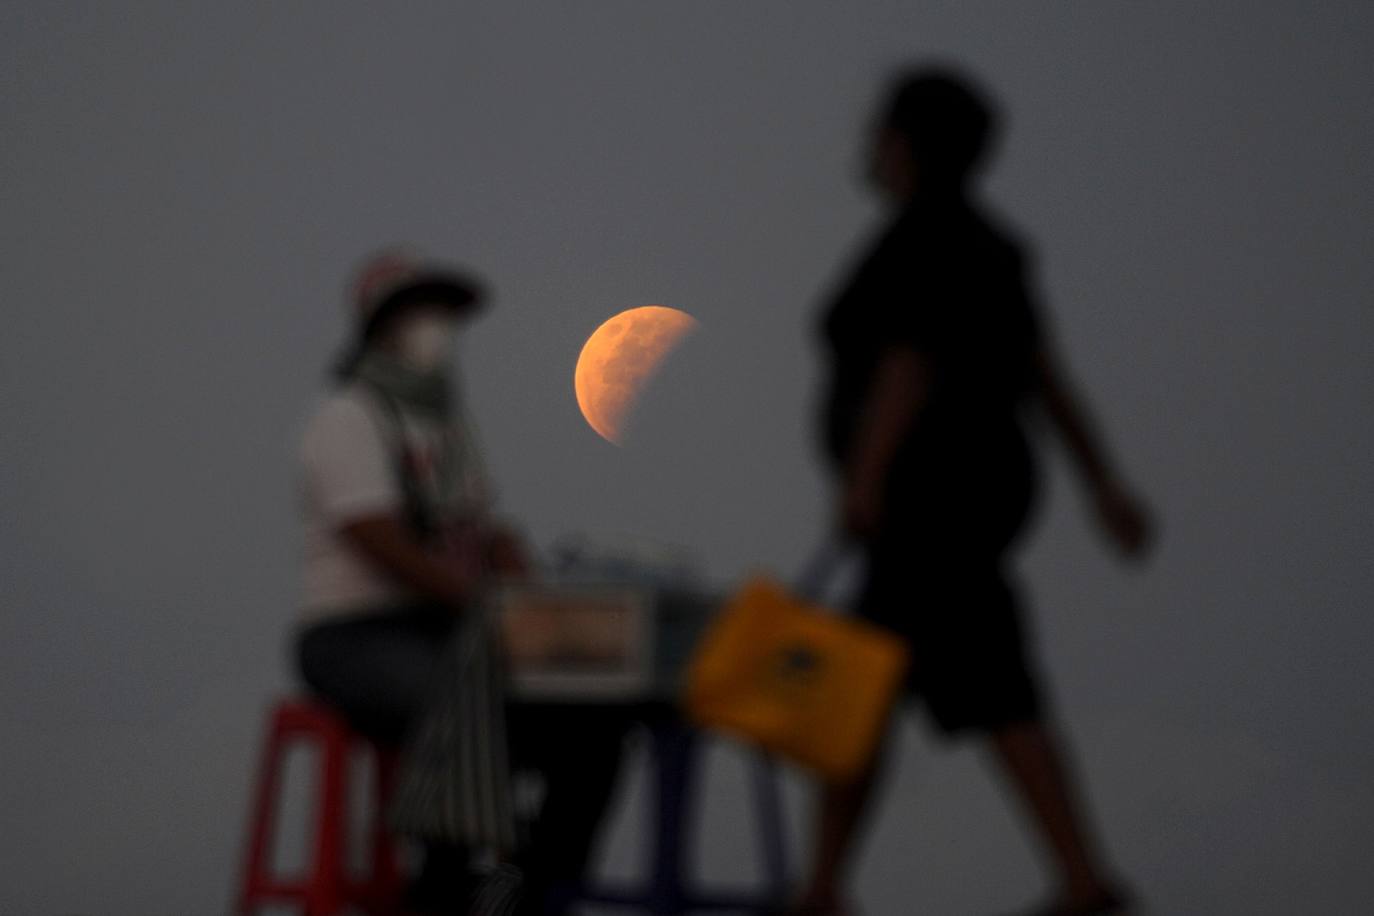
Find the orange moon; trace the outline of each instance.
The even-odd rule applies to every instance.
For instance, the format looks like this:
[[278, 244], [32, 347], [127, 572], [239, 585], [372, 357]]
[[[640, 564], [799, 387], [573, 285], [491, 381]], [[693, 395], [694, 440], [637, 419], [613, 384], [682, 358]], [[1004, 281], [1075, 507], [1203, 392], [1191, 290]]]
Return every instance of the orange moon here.
[[622, 311], [599, 326], [583, 346], [575, 368], [574, 385], [577, 402], [585, 419], [594, 430], [609, 442], [619, 445], [626, 418], [647, 381], [682, 338], [696, 327], [697, 321], [685, 312], [664, 306], [650, 305]]

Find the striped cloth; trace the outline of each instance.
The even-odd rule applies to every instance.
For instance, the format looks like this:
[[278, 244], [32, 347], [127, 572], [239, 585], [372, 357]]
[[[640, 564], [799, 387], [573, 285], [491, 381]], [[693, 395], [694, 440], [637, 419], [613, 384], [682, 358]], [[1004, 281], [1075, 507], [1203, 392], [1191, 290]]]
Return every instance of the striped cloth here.
[[512, 916], [520, 905], [524, 888], [524, 874], [516, 867], [509, 864], [501, 864], [492, 869], [484, 878], [477, 891], [470, 907], [468, 916]]
[[497, 631], [487, 602], [479, 602], [471, 614], [463, 614], [443, 655], [432, 702], [418, 720], [403, 749], [389, 819], [395, 832], [422, 840], [455, 844], [505, 855], [515, 851], [518, 841], [505, 727], [505, 678]]

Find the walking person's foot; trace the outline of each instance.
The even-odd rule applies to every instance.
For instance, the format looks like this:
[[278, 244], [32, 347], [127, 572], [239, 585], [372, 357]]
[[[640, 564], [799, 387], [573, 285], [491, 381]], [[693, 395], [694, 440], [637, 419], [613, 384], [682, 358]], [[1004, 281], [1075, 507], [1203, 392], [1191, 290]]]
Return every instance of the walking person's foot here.
[[788, 902], [766, 911], [767, 916], [857, 916], [858, 910], [850, 904], [840, 899], [838, 895], [809, 891]]
[[1065, 894], [1057, 902], [1018, 914], [1016, 916], [1126, 916], [1130, 911], [1131, 899], [1121, 887], [1099, 886], [1088, 890]]

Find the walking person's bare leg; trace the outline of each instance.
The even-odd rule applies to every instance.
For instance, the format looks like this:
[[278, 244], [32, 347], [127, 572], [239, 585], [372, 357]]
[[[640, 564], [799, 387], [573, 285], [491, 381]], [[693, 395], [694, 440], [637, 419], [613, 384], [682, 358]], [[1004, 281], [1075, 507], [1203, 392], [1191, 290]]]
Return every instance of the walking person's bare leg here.
[[849, 882], [854, 853], [875, 786], [879, 782], [886, 756], [886, 752], [879, 752], [869, 770], [851, 782], [822, 784], [817, 791], [815, 818], [812, 833], [815, 843], [810, 875], [795, 906], [796, 912], [807, 914], [841, 914], [847, 912], [845, 889]]
[[1004, 770], [1028, 809], [1053, 858], [1061, 886], [1061, 904], [1066, 913], [1086, 908], [1087, 912], [1095, 912], [1119, 899], [1088, 830], [1064, 756], [1050, 728], [1044, 722], [1032, 721], [1001, 728], [991, 734], [991, 745]]

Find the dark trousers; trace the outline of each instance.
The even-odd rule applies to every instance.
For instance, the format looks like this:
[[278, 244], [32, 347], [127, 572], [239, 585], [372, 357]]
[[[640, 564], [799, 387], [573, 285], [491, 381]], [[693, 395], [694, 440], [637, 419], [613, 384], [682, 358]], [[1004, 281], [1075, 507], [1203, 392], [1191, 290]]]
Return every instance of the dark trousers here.
[[[544, 785], [543, 803], [529, 830], [529, 841], [520, 858], [528, 883], [526, 898], [534, 912], [542, 912], [542, 901], [552, 887], [580, 880], [589, 864], [598, 828], [612, 796], [619, 769], [624, 734], [637, 718], [637, 711], [628, 706], [549, 703], [512, 703], [508, 708], [507, 730], [512, 764], [517, 771], [536, 771]], [[315, 694], [341, 712], [359, 730], [382, 741], [399, 743], [428, 700], [437, 666], [452, 627], [452, 614], [429, 606], [353, 616], [312, 625], [301, 632], [297, 642], [297, 661], [303, 678]], [[435, 874], [460, 870], [467, 853], [461, 850], [430, 848], [427, 852], [424, 881], [443, 885], [450, 876]]]
[[619, 770], [624, 734], [636, 717], [631, 708], [616, 705], [516, 704], [509, 706], [508, 723], [513, 765], [519, 771], [537, 771], [545, 785], [544, 800], [537, 817], [530, 823], [528, 843], [520, 861], [527, 883], [523, 913], [563, 912], [550, 894], [582, 882], [588, 872], [600, 823], [611, 801]]

